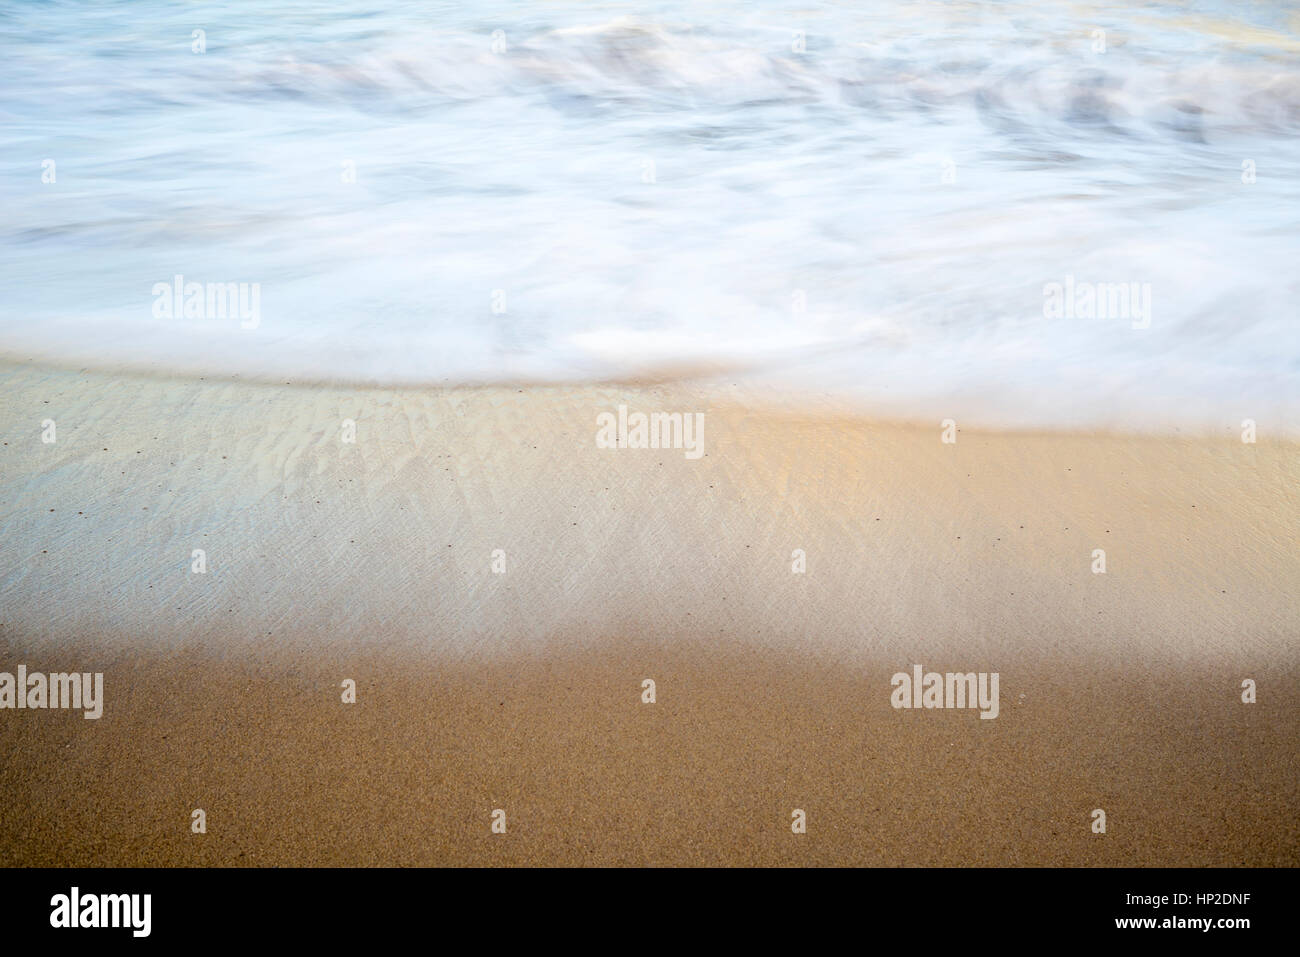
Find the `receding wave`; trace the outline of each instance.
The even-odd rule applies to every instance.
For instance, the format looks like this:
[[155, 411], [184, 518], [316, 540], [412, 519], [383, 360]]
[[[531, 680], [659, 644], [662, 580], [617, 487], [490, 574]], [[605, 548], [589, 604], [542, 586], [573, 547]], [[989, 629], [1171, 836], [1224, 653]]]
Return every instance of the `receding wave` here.
[[1136, 3], [1102, 9], [1063, 3], [563, 4], [334, 5], [310, 16], [299, 5], [145, 3], [0, 5], [0, 183], [6, 210], [0, 233], [6, 292], [0, 307], [0, 351], [15, 357], [170, 371], [382, 383], [599, 379], [744, 373], [787, 386], [868, 398], [922, 414], [957, 399], [992, 418], [1020, 422], [1199, 421], [1296, 412], [1300, 91], [1294, 6]]

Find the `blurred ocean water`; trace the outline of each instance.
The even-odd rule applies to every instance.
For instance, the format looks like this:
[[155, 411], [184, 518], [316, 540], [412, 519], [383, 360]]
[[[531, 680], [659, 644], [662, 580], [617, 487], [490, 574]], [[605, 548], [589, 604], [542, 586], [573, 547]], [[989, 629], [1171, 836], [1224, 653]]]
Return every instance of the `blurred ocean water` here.
[[[1300, 422], [1300, 7], [1294, 3], [835, 2], [690, 3], [143, 3], [0, 2], [0, 353], [93, 365], [373, 383], [580, 380], [719, 371], [928, 414], [942, 412], [1021, 424], [1234, 424], [1244, 418]], [[174, 279], [258, 286], [258, 321], [158, 310]], [[1047, 313], [1045, 286], [1142, 289], [1150, 314]]]

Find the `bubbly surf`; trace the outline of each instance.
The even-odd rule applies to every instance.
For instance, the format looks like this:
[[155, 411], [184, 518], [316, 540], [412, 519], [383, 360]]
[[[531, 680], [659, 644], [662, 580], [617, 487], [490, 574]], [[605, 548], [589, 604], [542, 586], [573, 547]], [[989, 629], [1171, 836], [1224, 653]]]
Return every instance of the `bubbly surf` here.
[[[0, 3], [1, 353], [92, 366], [382, 384], [600, 380], [717, 373], [877, 403], [905, 413], [962, 415], [1021, 425], [1233, 425], [1244, 417], [1296, 421], [1300, 299], [1300, 18], [1293, 4], [880, 3], [198, 4], [151, 0], [135, 3]], [[159, 313], [156, 286], [184, 281], [258, 285], [259, 321]], [[1045, 287], [1134, 284], [1149, 291], [1149, 317], [1045, 313]]]

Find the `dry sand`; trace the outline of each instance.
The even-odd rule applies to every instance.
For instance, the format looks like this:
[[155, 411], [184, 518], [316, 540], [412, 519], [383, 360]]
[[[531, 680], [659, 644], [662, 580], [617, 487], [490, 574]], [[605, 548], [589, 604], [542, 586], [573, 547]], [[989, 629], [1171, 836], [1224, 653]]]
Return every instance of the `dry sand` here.
[[[0, 862], [7, 864], [913, 864], [1300, 865], [1299, 447], [1262, 428], [1253, 446], [1233, 432], [1197, 437], [960, 432], [955, 446], [941, 443], [939, 424], [883, 424], [813, 400], [777, 402], [735, 385], [377, 390], [100, 375], [16, 365], [0, 368], [0, 669], [104, 671], [105, 716], [89, 722], [78, 712], [0, 710]], [[919, 663], [932, 670], [1000, 673], [1000, 717], [981, 721], [973, 710], [893, 710], [890, 677]], [[623, 403], [636, 411], [705, 411], [704, 457], [692, 462], [679, 450], [596, 449], [596, 416]], [[207, 811], [208, 834], [190, 833], [191, 809]], [[357, 680], [358, 703], [340, 702], [341, 679]], [[1242, 678], [1258, 682], [1258, 704], [1241, 703]], [[492, 809], [506, 810], [507, 834], [489, 833]], [[1107, 834], [1090, 832], [1091, 809], [1106, 809]], [[807, 811], [808, 833], [791, 834], [792, 809]], [[642, 679], [657, 681], [657, 703], [641, 704]], [[357, 443], [340, 442], [341, 421], [357, 421]], [[1107, 574], [1092, 574], [1093, 549], [1106, 549]], [[207, 574], [191, 573], [193, 549], [206, 551]], [[807, 553], [807, 573], [791, 573], [793, 549]], [[506, 574], [492, 573], [493, 549], [505, 551]], [[44, 419], [56, 422], [57, 442], [41, 442]]]

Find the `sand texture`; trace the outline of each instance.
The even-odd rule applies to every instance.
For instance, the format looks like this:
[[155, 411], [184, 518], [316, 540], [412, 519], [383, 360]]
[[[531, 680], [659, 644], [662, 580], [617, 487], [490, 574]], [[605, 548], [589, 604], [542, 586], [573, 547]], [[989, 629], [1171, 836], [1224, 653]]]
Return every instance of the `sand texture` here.
[[[1300, 609], [1300, 447], [1262, 430], [1253, 445], [1237, 434], [1172, 436], [961, 431], [950, 446], [937, 423], [887, 423], [811, 400], [796, 404], [727, 384], [387, 390], [103, 375], [10, 364], [0, 405], [0, 670], [104, 672], [104, 717], [90, 722], [74, 711], [0, 710], [0, 864], [833, 864], [1300, 865]], [[919, 663], [927, 670], [1000, 673], [1000, 712], [893, 709], [890, 677]], [[635, 411], [705, 412], [704, 451], [596, 448], [596, 416], [622, 404]], [[208, 833], [191, 833], [192, 809], [206, 810]], [[794, 808], [807, 811], [807, 834], [790, 832]], [[357, 681], [357, 703], [341, 702], [340, 682]], [[1091, 832], [1094, 808], [1107, 811], [1107, 833]], [[1241, 702], [1244, 678], [1257, 682], [1258, 702]], [[656, 703], [641, 703], [643, 679], [656, 681]], [[489, 830], [496, 808], [506, 811], [506, 834]], [[1106, 551], [1106, 574], [1093, 574], [1094, 549]]]

